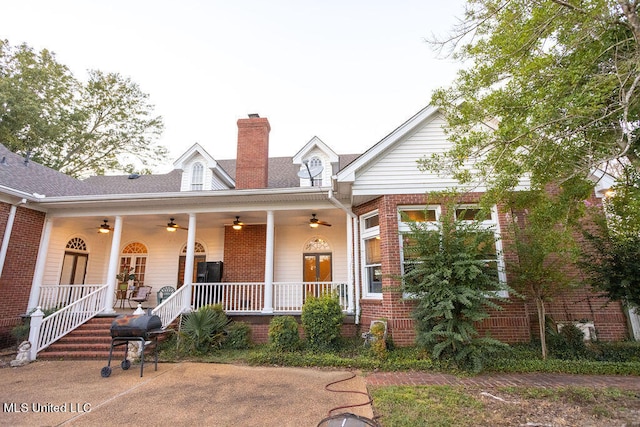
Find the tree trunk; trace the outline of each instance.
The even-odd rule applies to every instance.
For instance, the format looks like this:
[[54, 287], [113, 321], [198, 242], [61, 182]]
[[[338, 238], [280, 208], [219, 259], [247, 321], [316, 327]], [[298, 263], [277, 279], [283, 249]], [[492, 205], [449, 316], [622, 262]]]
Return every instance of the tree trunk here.
[[544, 302], [540, 296], [535, 298], [537, 308], [541, 348], [543, 360], [546, 360], [547, 356], [546, 333], [546, 312]]

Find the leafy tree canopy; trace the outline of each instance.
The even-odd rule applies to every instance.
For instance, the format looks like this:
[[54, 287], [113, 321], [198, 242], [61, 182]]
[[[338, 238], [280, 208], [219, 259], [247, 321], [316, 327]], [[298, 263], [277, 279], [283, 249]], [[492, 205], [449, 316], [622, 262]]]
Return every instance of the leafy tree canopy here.
[[32, 159], [52, 168], [76, 177], [115, 171], [131, 172], [136, 168], [149, 168], [166, 156], [167, 149], [155, 143], [163, 128], [162, 117], [153, 116], [153, 106], [149, 102], [148, 97], [134, 82], [116, 73], [106, 73], [95, 70], [89, 71], [88, 81], [82, 82], [75, 78], [67, 67], [57, 62], [54, 54], [46, 49], [37, 53], [26, 44], [15, 47], [10, 46], [8, 40], [0, 40], [0, 142], [12, 151], [25, 154], [29, 153]]
[[604, 206], [604, 212], [596, 206], [592, 215], [595, 219], [595, 224], [584, 228], [583, 232], [586, 238], [586, 246], [582, 252], [580, 264], [592, 286], [601, 291], [611, 300], [620, 301], [629, 306], [640, 307], [640, 173], [627, 167], [623, 172], [618, 184], [614, 186], [615, 196], [605, 199]]
[[465, 65], [452, 86], [435, 92], [432, 102], [442, 109], [448, 121], [450, 137], [456, 147], [444, 156], [422, 159], [422, 166], [428, 169], [439, 169], [448, 165], [462, 182], [468, 182], [475, 176], [462, 166], [470, 159], [478, 160], [478, 175], [494, 190], [512, 189], [525, 174], [530, 174], [533, 186], [540, 188], [550, 182], [560, 183], [584, 179], [595, 166], [620, 162], [640, 170], [640, 145], [637, 138], [640, 108], [640, 21], [634, 0], [468, 0], [464, 18], [449, 39], [437, 41], [441, 48], [447, 49]]

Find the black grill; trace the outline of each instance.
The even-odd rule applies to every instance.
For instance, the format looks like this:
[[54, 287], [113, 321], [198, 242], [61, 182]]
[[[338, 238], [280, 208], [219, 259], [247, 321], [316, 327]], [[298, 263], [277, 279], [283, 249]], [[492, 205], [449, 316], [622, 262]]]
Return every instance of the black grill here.
[[121, 363], [122, 370], [128, 370], [131, 365], [131, 361], [127, 359], [128, 349], [130, 340], [139, 342], [141, 347], [140, 362], [140, 376], [143, 377], [145, 345], [151, 345], [154, 350], [155, 370], [157, 370], [158, 355], [157, 340], [158, 336], [163, 332], [161, 319], [156, 315], [119, 315], [112, 323], [110, 330], [112, 339], [107, 366], [103, 367], [101, 371], [101, 377], [109, 377], [112, 371], [111, 362], [114, 347], [124, 345], [124, 359]]
[[112, 323], [110, 330], [111, 336], [112, 338], [121, 337], [141, 338], [148, 339], [151, 333], [158, 332], [162, 330], [162, 323], [160, 318], [156, 315], [119, 315]]

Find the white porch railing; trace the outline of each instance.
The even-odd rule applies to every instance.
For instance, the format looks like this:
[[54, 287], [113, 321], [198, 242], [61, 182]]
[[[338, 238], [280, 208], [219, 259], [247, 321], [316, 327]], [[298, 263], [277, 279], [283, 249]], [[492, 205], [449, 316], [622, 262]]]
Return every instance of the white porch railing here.
[[70, 332], [90, 319], [103, 310], [107, 295], [108, 289], [108, 285], [102, 285], [102, 286], [50, 315], [43, 318], [41, 311], [37, 310], [31, 318], [31, 326], [29, 340], [31, 343], [31, 359], [34, 360], [38, 352], [44, 349], [57, 340]]
[[213, 304], [221, 304], [223, 309], [227, 313], [260, 313], [264, 305], [264, 283], [256, 282], [249, 283], [194, 283], [192, 296], [193, 308], [197, 309], [203, 306]]
[[152, 314], [160, 317], [162, 323], [162, 327], [165, 328], [169, 325], [181, 314], [185, 311], [183, 300], [184, 298], [184, 292], [186, 292], [187, 288], [186, 286], [182, 286], [174, 292], [159, 305], [152, 310]]
[[[210, 304], [221, 304], [224, 312], [234, 314], [253, 314], [260, 313], [264, 306], [264, 283], [257, 282], [249, 283], [194, 283], [192, 300], [194, 309]], [[349, 307], [349, 298], [347, 282], [274, 282], [273, 301], [273, 307], [274, 313], [300, 313], [304, 302], [309, 295], [318, 296], [328, 293], [334, 293], [338, 295], [342, 310], [346, 312]]]
[[42, 310], [53, 309], [60, 309], [78, 300], [103, 286], [102, 284], [90, 285], [47, 285], [41, 286], [37, 306], [41, 307]]
[[341, 307], [344, 312], [348, 312], [349, 298], [348, 287], [347, 282], [274, 282], [274, 300], [273, 304], [274, 308], [274, 312], [290, 312], [297, 313], [302, 311], [302, 306], [308, 296], [320, 296], [326, 294], [337, 294], [339, 298], [339, 302]]

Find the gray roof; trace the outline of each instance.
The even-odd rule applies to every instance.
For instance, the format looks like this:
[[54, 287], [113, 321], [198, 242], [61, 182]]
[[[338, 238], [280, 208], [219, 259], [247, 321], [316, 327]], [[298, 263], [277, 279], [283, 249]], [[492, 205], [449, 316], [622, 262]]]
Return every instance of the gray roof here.
[[[99, 189], [100, 194], [124, 194], [145, 193], [180, 192], [182, 170], [175, 170], [166, 174], [150, 175], [141, 175], [133, 180], [129, 175], [105, 176], [92, 176], [84, 181], [91, 184], [93, 188]], [[299, 166], [293, 165], [293, 157], [269, 157], [268, 188], [292, 188], [300, 186], [300, 179], [297, 174], [299, 170]], [[231, 177], [235, 180], [236, 168], [236, 159], [231, 159], [217, 161], [221, 168]], [[339, 168], [342, 168], [359, 156], [355, 154], [339, 156]]]
[[[25, 162], [24, 158], [8, 150], [4, 145], [0, 144], [0, 160], [5, 159], [0, 164], [0, 185], [29, 194], [37, 193], [47, 196], [70, 196], [87, 195], [180, 192], [182, 170], [174, 170], [165, 174], [141, 175], [115, 175], [93, 176], [83, 180], [76, 179], [32, 161]], [[268, 188], [292, 188], [300, 186], [300, 180], [298, 176], [299, 166], [293, 164], [293, 157], [269, 157]], [[235, 179], [236, 169], [236, 159], [218, 160], [219, 165], [230, 176]], [[339, 155], [339, 169], [341, 169], [358, 157], [357, 154]]]
[[0, 144], [0, 185], [31, 195], [35, 193], [47, 196], [61, 196], [90, 194], [95, 192], [91, 185], [33, 161], [28, 161], [23, 157], [8, 150], [4, 145]]
[[166, 174], [142, 175], [115, 175], [93, 176], [84, 180], [84, 182], [91, 184], [93, 188], [97, 189], [100, 194], [124, 194], [147, 193], [179, 192], [181, 187], [181, 177], [182, 171], [178, 170], [174, 170]]

